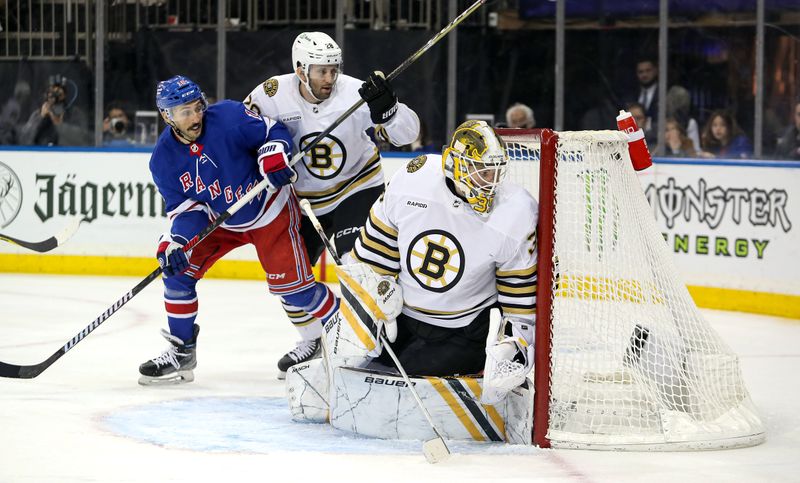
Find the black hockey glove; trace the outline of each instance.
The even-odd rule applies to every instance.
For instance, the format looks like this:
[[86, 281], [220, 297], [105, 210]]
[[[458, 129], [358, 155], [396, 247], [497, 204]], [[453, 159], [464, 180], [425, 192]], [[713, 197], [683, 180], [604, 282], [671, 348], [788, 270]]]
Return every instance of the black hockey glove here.
[[385, 78], [382, 72], [374, 71], [366, 80], [358, 91], [360, 96], [368, 105], [372, 122], [377, 125], [386, 123], [396, 114], [398, 100], [389, 83]]

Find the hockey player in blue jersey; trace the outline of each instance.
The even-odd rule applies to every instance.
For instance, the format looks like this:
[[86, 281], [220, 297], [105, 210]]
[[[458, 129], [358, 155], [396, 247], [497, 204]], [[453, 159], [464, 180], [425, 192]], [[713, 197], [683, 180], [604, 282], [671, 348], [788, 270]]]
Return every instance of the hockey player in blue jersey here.
[[[293, 192], [287, 185], [296, 178], [296, 172], [287, 164], [293, 141], [284, 125], [248, 110], [241, 102], [225, 101], [209, 106], [199, 86], [184, 76], [176, 76], [158, 84], [156, 96], [157, 106], [168, 127], [160, 135], [150, 160], [150, 168], [154, 181], [165, 200], [171, 227], [158, 243], [157, 258], [163, 270], [164, 294], [169, 330], [161, 332], [170, 344], [166, 351], [140, 366], [140, 385], [189, 382], [194, 379], [193, 370], [197, 365], [196, 346], [199, 327], [195, 322], [198, 311], [197, 282], [216, 261], [233, 249], [248, 243], [254, 245], [266, 276], [270, 292], [281, 297], [284, 303], [300, 307], [322, 320], [327, 319], [338, 308], [338, 300], [324, 284], [315, 284], [303, 240], [299, 234], [300, 210]], [[187, 252], [182, 248], [217, 216], [225, 211], [263, 179], [268, 179], [269, 189], [258, 195], [200, 243]]]

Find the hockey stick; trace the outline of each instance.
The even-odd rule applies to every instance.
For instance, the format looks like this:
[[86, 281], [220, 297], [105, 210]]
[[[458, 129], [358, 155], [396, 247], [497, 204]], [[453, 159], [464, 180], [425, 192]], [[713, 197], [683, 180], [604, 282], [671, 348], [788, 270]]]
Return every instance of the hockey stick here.
[[[46, 360], [38, 364], [23, 366], [0, 362], [0, 377], [19, 378], [33, 378], [37, 376], [93, 331], [156, 278], [162, 271], [160, 267], [146, 277], [99, 316], [90, 324]], [[255, 186], [226, 211], [221, 214], [210, 224], [184, 246], [184, 251], [189, 251], [234, 214], [246, 204], [270, 186], [267, 177]], [[485, 0], [478, 0], [454, 19], [422, 47], [409, 57], [388, 76], [388, 80], [393, 79], [420, 57], [430, 48], [485, 2]], [[304, 148], [293, 156], [292, 160], [288, 163], [290, 167], [298, 162], [320, 142], [327, 135], [366, 102], [361, 98], [357, 103], [337, 118], [330, 126], [320, 133]]]
[[57, 234], [45, 240], [37, 242], [31, 242], [22, 240], [6, 235], [0, 234], [0, 240], [2, 240], [36, 252], [43, 253], [50, 251], [64, 244], [68, 239], [74, 235], [83, 219], [74, 219]]
[[[426, 458], [429, 463], [437, 463], [445, 459], [450, 456], [450, 452], [441, 434], [436, 427], [429, 413], [425, 407], [413, 384], [395, 353], [384, 337], [382, 333], [377, 334], [377, 335], [384, 348], [392, 359], [407, 386], [411, 392], [419, 408], [425, 417], [436, 437], [423, 443], [423, 452]], [[313, 212], [309, 202], [304, 199], [299, 202], [302, 208], [314, 227], [337, 266], [342, 264], [341, 259], [332, 243], [326, 235], [317, 217]], [[322, 335], [324, 340], [325, 334]]]

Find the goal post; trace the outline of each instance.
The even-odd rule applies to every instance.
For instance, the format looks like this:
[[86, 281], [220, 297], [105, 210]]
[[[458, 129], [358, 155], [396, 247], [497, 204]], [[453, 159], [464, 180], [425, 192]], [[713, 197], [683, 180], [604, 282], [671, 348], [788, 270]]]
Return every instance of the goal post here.
[[537, 316], [535, 349], [533, 442], [539, 446], [623, 450], [677, 450], [718, 449], [759, 444], [765, 439], [764, 428], [742, 380], [738, 358], [703, 318], [674, 267], [670, 253], [631, 164], [626, 135], [616, 131], [555, 132], [551, 130], [498, 129], [510, 156], [509, 178], [532, 192], [539, 202]]

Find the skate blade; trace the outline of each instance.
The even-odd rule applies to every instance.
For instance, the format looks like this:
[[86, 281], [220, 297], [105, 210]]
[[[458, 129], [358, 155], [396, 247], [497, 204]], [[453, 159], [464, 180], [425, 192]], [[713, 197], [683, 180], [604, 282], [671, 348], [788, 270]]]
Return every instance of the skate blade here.
[[147, 386], [176, 385], [192, 382], [194, 379], [193, 371], [189, 370], [190, 371], [179, 371], [176, 373], [161, 377], [140, 376], [138, 382], [140, 385]]

